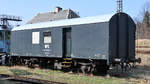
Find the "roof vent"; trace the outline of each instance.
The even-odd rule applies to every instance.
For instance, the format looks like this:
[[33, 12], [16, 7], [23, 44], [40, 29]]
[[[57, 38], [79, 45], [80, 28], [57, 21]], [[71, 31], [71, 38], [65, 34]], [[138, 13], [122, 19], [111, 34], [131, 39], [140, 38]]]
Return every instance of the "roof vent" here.
[[55, 8], [55, 11], [56, 13], [62, 11], [62, 8], [58, 6]]

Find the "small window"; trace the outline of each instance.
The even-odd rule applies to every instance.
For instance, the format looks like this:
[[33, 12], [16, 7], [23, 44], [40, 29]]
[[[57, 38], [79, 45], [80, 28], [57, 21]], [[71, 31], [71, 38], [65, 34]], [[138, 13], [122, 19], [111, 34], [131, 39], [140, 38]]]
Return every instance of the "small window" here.
[[43, 32], [44, 42], [46, 44], [52, 43], [51, 42], [51, 32], [49, 31], [45, 32]]
[[6, 31], [6, 40], [10, 40], [10, 33], [11, 35], [10, 31]]
[[40, 32], [32, 32], [32, 44], [39, 44], [40, 42]]
[[0, 40], [4, 40], [4, 35], [2, 31], [0, 31]]

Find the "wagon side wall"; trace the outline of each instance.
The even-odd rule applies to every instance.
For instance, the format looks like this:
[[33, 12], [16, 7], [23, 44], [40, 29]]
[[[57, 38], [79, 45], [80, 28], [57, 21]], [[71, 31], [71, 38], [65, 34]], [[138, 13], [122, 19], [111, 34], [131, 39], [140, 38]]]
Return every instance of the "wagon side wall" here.
[[109, 24], [108, 22], [104, 22], [102, 23], [98, 23], [82, 25], [78, 26], [80, 25], [74, 26], [72, 28], [72, 56], [71, 56], [72, 58], [89, 59], [103, 60], [107, 60], [110, 58], [108, 57], [109, 51]]
[[[55, 58], [59, 57], [58, 58], [62, 57], [62, 33], [61, 35], [62, 29], [58, 28], [45, 28], [43, 29], [38, 29], [26, 30], [12, 31], [11, 40], [11, 50], [10, 54], [13, 56], [21, 56], [38, 57], [51, 57]], [[52, 32], [51, 33], [52, 42], [50, 44], [46, 44], [44, 43], [44, 39], [43, 32], [47, 32], [48, 31]], [[33, 41], [32, 34], [34, 32], [39, 32], [39, 37], [38, 36], [35, 38], [39, 38], [39, 43], [40, 44], [33, 44], [32, 39]]]

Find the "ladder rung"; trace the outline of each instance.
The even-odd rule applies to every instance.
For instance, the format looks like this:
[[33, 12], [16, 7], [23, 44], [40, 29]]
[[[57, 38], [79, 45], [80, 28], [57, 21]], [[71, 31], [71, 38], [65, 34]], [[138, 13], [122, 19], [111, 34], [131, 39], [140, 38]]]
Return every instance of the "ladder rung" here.
[[71, 64], [73, 62], [61, 62], [64, 64]]
[[62, 58], [65, 60], [72, 60], [72, 58]]

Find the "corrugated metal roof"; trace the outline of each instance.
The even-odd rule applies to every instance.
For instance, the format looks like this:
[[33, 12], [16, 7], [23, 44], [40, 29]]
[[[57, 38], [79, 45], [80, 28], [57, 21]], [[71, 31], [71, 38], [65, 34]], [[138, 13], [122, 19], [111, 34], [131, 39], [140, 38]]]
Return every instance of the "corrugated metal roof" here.
[[77, 18], [72, 19], [68, 19], [56, 21], [43, 22], [39, 23], [32, 24], [28, 24], [17, 27], [11, 30], [14, 31], [20, 30], [33, 29], [43, 28], [54, 27], [64, 26], [77, 25], [84, 24], [95, 23], [104, 22], [108, 22], [111, 18], [113, 15], [111, 14], [107, 15], [104, 15], [92, 17]]

